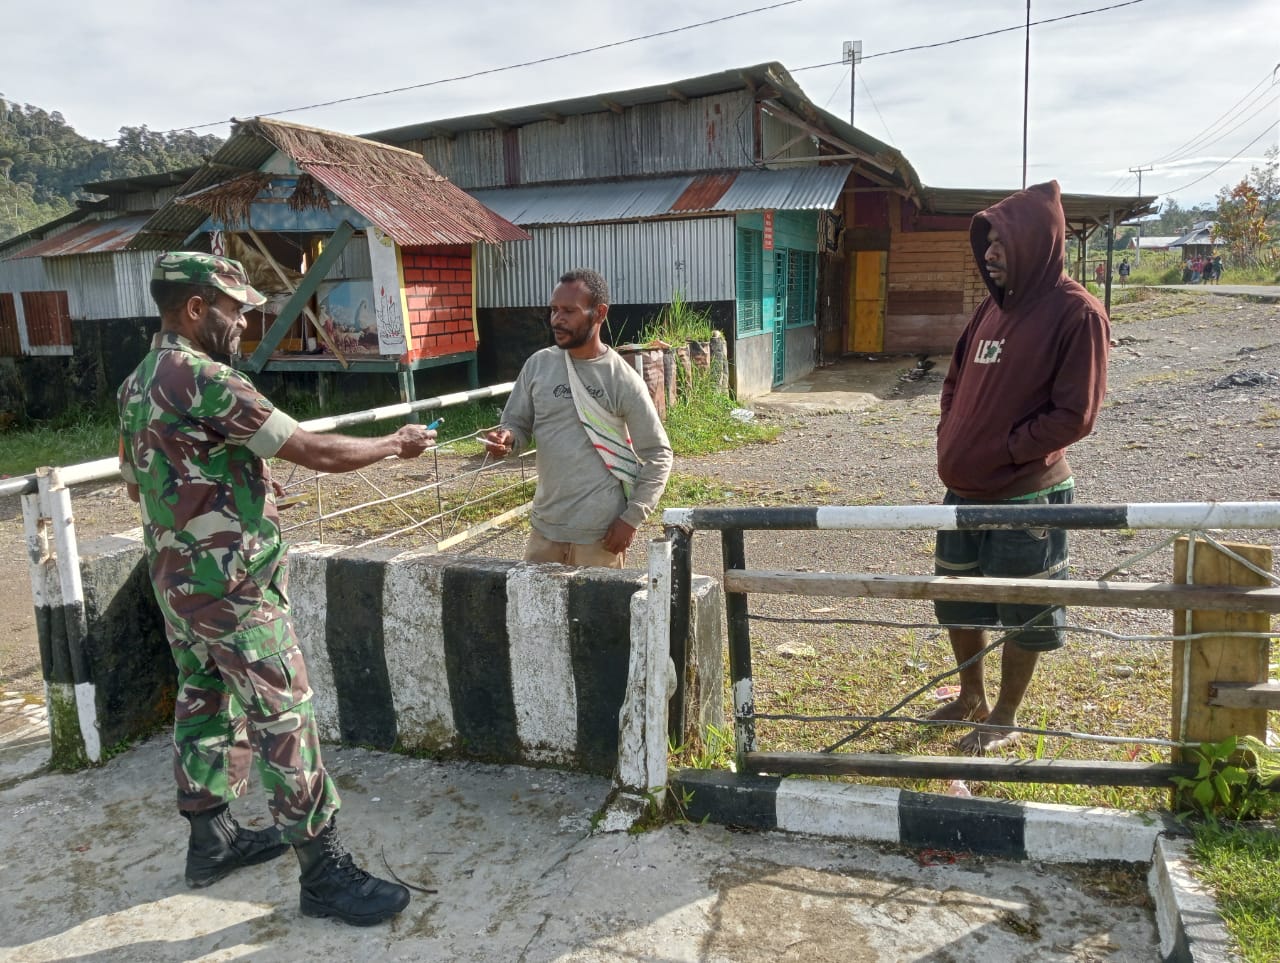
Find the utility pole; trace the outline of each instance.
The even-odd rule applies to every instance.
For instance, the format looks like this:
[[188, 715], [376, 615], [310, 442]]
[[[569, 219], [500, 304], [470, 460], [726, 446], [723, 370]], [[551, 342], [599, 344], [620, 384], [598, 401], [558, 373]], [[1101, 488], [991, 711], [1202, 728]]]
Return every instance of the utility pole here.
[[855, 108], [856, 76], [856, 66], [862, 61], [862, 41], [845, 41], [843, 45], [843, 62], [850, 64], [850, 125], [854, 126]]
[[1026, 189], [1027, 173], [1028, 112], [1029, 106], [1029, 70], [1031, 11], [1031, 0], [1027, 0], [1026, 9], [1026, 19], [1024, 65], [1024, 97], [1022, 155], [1022, 189]]
[[[1142, 176], [1143, 172], [1153, 170], [1152, 165], [1128, 169], [1132, 173], [1136, 173], [1138, 177], [1138, 195], [1142, 196]], [[1140, 261], [1142, 230], [1142, 224], [1140, 220], [1138, 223], [1138, 244], [1135, 253], [1135, 266], [1140, 265]]]

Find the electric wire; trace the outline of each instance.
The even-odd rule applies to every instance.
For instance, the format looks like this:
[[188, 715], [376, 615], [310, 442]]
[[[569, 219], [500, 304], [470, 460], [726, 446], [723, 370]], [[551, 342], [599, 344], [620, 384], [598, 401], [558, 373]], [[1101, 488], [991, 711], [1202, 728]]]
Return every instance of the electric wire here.
[[1280, 125], [1280, 121], [1274, 121], [1264, 129], [1257, 136], [1228, 159], [1219, 164], [1211, 170], [1197, 178], [1176, 188], [1162, 191], [1163, 195], [1167, 196], [1182, 192], [1198, 184], [1219, 171], [1237, 159], [1264, 137]]
[[[864, 55], [862, 59], [866, 60], [903, 53], [938, 48], [968, 41], [1016, 31], [1023, 31], [1027, 29], [1027, 23], [1023, 22], [1013, 26], [932, 43], [915, 45]], [[1038, 26], [1072, 19], [1126, 7], [1145, 2], [1145, 0], [1125, 0], [1125, 2], [1046, 19], [1031, 21], [1030, 26]], [[792, 73], [845, 63], [841, 60], [809, 65], [793, 69]]]

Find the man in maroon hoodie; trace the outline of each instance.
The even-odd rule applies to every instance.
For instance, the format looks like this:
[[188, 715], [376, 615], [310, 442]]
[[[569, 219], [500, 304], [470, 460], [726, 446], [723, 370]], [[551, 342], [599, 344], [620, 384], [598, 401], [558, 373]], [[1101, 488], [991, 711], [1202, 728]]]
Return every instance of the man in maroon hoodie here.
[[[1110, 324], [1101, 303], [1064, 272], [1066, 228], [1058, 183], [1053, 181], [1017, 192], [974, 217], [969, 233], [974, 256], [991, 295], [980, 304], [958, 341], [942, 391], [937, 443], [939, 476], [947, 488], [945, 504], [1070, 504], [1075, 483], [1064, 450], [1091, 432], [1105, 393]], [[931, 715], [936, 719], [969, 720], [1013, 727], [1040, 653], [1062, 646], [1063, 609], [1032, 605], [936, 601], [937, 620], [947, 626], [958, 666], [975, 656], [986, 644], [985, 626], [1028, 627], [1013, 633], [1003, 646], [1000, 690], [993, 708], [987, 701], [982, 659], [960, 670], [960, 694]], [[1069, 560], [1066, 531], [1054, 529], [937, 532], [935, 568], [938, 575], [1066, 578]], [[978, 754], [1012, 743], [1016, 733], [974, 729], [957, 743], [962, 752]]]

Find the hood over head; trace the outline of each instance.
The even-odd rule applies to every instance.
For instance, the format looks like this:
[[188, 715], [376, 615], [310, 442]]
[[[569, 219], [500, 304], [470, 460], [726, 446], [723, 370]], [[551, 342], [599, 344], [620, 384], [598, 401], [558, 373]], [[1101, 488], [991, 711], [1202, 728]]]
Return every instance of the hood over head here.
[[[1032, 186], [1013, 194], [974, 216], [970, 228], [970, 241], [978, 268], [993, 298], [1002, 309], [1007, 310], [1028, 302], [1056, 285], [1062, 276], [1065, 262], [1066, 225], [1059, 184], [1056, 180]], [[989, 232], [994, 227], [1005, 248], [1008, 279], [1003, 289], [997, 286], [988, 275], [985, 264]]]

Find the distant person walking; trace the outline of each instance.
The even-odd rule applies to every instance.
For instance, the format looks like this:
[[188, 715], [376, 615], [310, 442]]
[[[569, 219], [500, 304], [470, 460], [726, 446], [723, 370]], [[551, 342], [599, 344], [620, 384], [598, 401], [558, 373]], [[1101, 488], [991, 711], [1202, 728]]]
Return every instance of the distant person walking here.
[[1099, 262], [1095, 267], [1094, 274], [1095, 283], [1102, 287], [1105, 284], [1106, 272], [1106, 267], [1103, 262]]
[[[989, 292], [960, 336], [943, 386], [937, 440], [938, 473], [946, 488], [945, 505], [1071, 504], [1076, 484], [1064, 450], [1090, 433], [1105, 396], [1110, 324], [1099, 300], [1064, 273], [1066, 223], [1056, 180], [1016, 193], [974, 217], [969, 231], [973, 254]], [[933, 719], [984, 722], [1013, 728], [1040, 653], [1062, 647], [1063, 608], [1008, 603], [937, 601], [936, 618], [946, 627], [959, 671], [960, 690], [955, 699], [933, 712]], [[1066, 579], [1069, 559], [1066, 531], [1044, 529], [937, 532], [934, 567], [937, 575]], [[1003, 646], [1001, 683], [994, 707], [987, 702], [982, 659], [967, 665], [986, 645], [985, 625], [1012, 630]], [[1004, 746], [1018, 737], [1009, 731], [974, 729], [957, 743], [962, 752], [978, 754]]]
[[1121, 285], [1127, 285], [1131, 270], [1130, 264], [1127, 258], [1124, 258], [1118, 268], [1118, 272]]

